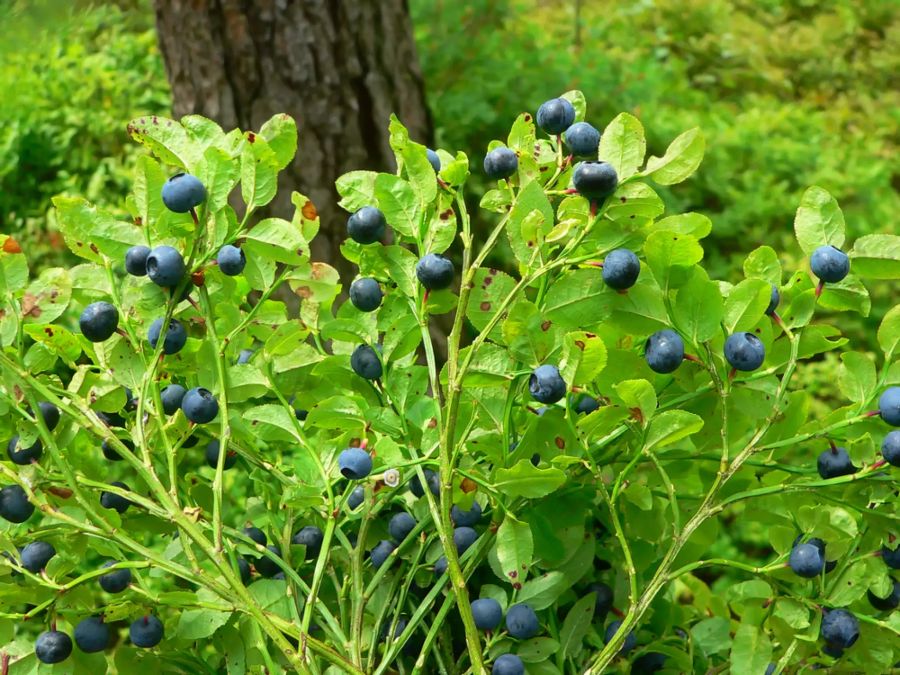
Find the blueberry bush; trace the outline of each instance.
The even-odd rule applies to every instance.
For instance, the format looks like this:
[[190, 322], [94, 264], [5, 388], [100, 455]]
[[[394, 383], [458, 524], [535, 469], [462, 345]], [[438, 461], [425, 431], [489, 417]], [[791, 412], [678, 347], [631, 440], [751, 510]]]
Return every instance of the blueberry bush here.
[[[900, 601], [896, 464], [900, 466], [899, 308], [890, 309], [879, 326], [879, 358], [852, 350], [836, 325], [846, 313], [868, 310], [867, 285], [900, 277], [900, 238], [890, 235], [849, 236], [838, 203], [821, 187], [806, 190], [793, 225], [805, 264], [785, 271], [776, 250], [764, 244], [748, 253], [741, 282], [712, 281], [701, 265], [712, 222], [699, 212], [667, 214], [654, 186], [675, 186], [697, 171], [706, 146], [699, 129], [684, 131], [661, 156], [647, 156], [643, 126], [628, 113], [592, 127], [581, 92], [571, 91], [516, 119], [506, 140], [490, 143], [483, 162], [415, 143], [397, 118], [389, 123], [397, 174], [353, 171], [337, 181], [349, 228], [342, 254], [359, 268], [355, 280], [308, 256], [319, 225], [315, 205], [296, 193], [291, 219], [256, 216], [276, 194], [278, 174], [298, 151], [295, 122], [281, 114], [254, 131], [227, 131], [202, 117], [134, 119], [127, 131], [147, 152], [139, 159], [125, 218], [73, 196], [54, 199], [60, 231], [81, 264], [29, 276], [27, 253], [14, 238], [0, 234], [0, 423], [9, 461], [0, 461], [2, 671], [35, 673], [47, 662], [72, 672], [486, 673], [724, 672], [753, 675], [822, 667], [883, 674], [900, 658]], [[838, 351], [841, 405], [820, 416], [795, 375], [828, 351]], [[464, 190], [471, 174], [494, 180], [479, 205], [496, 223], [484, 240], [475, 241]], [[438, 314], [452, 315], [445, 362], [439, 361], [430, 322]], [[484, 261], [502, 244], [518, 263], [515, 275], [492, 269]], [[288, 286], [300, 309], [290, 314], [278, 289]]]

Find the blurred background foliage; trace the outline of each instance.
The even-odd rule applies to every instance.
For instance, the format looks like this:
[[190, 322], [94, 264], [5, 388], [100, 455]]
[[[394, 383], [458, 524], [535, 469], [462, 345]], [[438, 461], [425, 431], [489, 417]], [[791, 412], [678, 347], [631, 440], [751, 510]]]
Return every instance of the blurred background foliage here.
[[[513, 117], [568, 89], [582, 88], [589, 102], [588, 119], [601, 130], [618, 111], [630, 111], [643, 120], [650, 152], [661, 156], [668, 142], [684, 129], [699, 125], [707, 136], [707, 155], [699, 172], [688, 183], [659, 191], [672, 209], [701, 211], [713, 218], [714, 231], [706, 246], [710, 274], [733, 282], [740, 278], [743, 255], [764, 242], [782, 252], [787, 270], [798, 265], [791, 221], [802, 191], [812, 183], [832, 191], [844, 209], [851, 239], [867, 233], [893, 231], [900, 206], [900, 169], [896, 159], [900, 121], [900, 11], [895, 3], [878, 0], [641, 0], [625, 3], [608, 0], [411, 0], [410, 7], [439, 147], [464, 150], [473, 162], [475, 191], [485, 187], [480, 178], [480, 162], [489, 140], [505, 138]], [[50, 264], [60, 254], [48, 215], [49, 199], [57, 193], [81, 194], [103, 205], [123, 212], [131, 166], [141, 150], [125, 136], [125, 122], [141, 114], [168, 114], [171, 98], [156, 40], [150, 0], [95, 3], [67, 0], [0, 0], [0, 214], [0, 231], [17, 234], [38, 264]], [[875, 321], [890, 299], [890, 287], [873, 288], [873, 317], [843, 329], [873, 345]]]

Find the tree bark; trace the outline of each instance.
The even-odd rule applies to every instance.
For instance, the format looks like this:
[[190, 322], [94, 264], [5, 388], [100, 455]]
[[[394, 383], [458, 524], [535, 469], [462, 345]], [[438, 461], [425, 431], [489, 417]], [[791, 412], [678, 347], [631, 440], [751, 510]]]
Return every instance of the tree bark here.
[[173, 93], [175, 115], [201, 114], [217, 121], [225, 128], [255, 129], [277, 112], [293, 115], [299, 126], [299, 147], [296, 159], [280, 176], [279, 193], [270, 211], [275, 215], [290, 216], [290, 190], [297, 190], [311, 198], [320, 215], [322, 226], [312, 250], [313, 257], [344, 269], [339, 252], [347, 216], [338, 206], [334, 183], [341, 174], [354, 169], [392, 170], [394, 159], [388, 141], [387, 126], [390, 113], [395, 112], [418, 141], [429, 143], [432, 133], [406, 0], [154, 0], [160, 47]]

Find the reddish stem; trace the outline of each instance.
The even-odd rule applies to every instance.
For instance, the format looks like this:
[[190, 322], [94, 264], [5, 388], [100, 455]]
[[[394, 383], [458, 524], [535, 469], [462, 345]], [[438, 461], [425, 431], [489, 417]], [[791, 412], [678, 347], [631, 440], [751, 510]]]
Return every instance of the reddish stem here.
[[10, 658], [10, 654], [3, 652], [0, 656], [0, 675], [8, 675]]
[[828, 439], [829, 444], [831, 449], [832, 454], [837, 454], [838, 452], [838, 448], [835, 443], [832, 439]]
[[685, 354], [684, 356], [684, 360], [693, 362], [695, 363], [702, 364], [702, 362], [697, 356], [689, 354]]
[[815, 296], [818, 300], [823, 290], [825, 285], [824, 281], [820, 280], [816, 288], [815, 292]]
[[867, 417], [872, 417], [880, 415], [880, 410], [875, 410], [865, 413], [866, 418]]
[[597, 217], [596, 216], [598, 208], [598, 202], [594, 200], [591, 200], [590, 212], [591, 218]]
[[729, 381], [733, 381], [736, 376], [737, 372], [737, 369], [733, 367], [730, 371], [728, 375], [728, 377]]
[[199, 226], [199, 219], [196, 212], [195, 208], [191, 207], [190, 212], [195, 226]]

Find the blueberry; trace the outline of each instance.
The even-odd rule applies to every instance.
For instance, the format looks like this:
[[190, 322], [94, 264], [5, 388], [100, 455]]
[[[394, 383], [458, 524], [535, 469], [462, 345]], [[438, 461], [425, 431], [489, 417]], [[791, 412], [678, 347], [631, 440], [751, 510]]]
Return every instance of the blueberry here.
[[[217, 468], [220, 449], [220, 440], [214, 439], [207, 444], [205, 453], [206, 461], [211, 468]], [[237, 453], [229, 450], [226, 454], [223, 465], [223, 470], [228, 470], [234, 466], [237, 460]]]
[[[132, 504], [131, 501], [117, 494], [106, 491], [102, 491], [100, 497], [100, 503], [102, 507], [115, 510], [120, 514], [124, 513]], [[128, 486], [123, 483], [115, 480], [111, 485], [125, 490], [129, 490]]]
[[295, 416], [298, 421], [304, 421], [307, 419], [309, 412], [305, 409], [295, 409]]
[[538, 126], [544, 131], [549, 134], [554, 135], [560, 134], [568, 129], [574, 123], [576, 112], [572, 103], [563, 98], [555, 98], [547, 101], [542, 104], [537, 111], [536, 120]]
[[11, 484], [3, 487], [0, 491], [0, 517], [9, 522], [16, 523], [23, 523], [33, 514], [35, 507], [30, 503], [24, 490], [18, 484]]
[[185, 265], [184, 260], [180, 252], [171, 246], [158, 246], [152, 250], [146, 261], [146, 269], [148, 277], [157, 285], [163, 287], [174, 287], [183, 279], [185, 272]]
[[317, 557], [321, 549], [321, 546], [324, 540], [324, 533], [318, 526], [305, 526], [295, 533], [290, 543], [297, 545], [302, 545], [306, 547], [307, 558]]
[[725, 358], [732, 367], [740, 371], [752, 371], [758, 369], [765, 359], [765, 348], [762, 342], [755, 334], [747, 332], [739, 332], [729, 336], [726, 340], [724, 348]]
[[160, 394], [163, 410], [166, 415], [170, 415], [174, 414], [180, 409], [186, 390], [183, 386], [176, 384], [170, 384], [162, 390]]
[[[163, 342], [163, 353], [167, 355], [177, 354], [185, 345], [187, 338], [187, 333], [182, 323], [176, 319], [170, 319]], [[150, 326], [148, 333], [148, 340], [152, 348], [156, 349], [159, 340], [162, 332], [163, 322], [163, 318], [155, 320]]]
[[[625, 654], [633, 650], [636, 646], [637, 641], [633, 629], [626, 636], [619, 654]], [[607, 628], [604, 635], [604, 643], [608, 644], [612, 639], [622, 625], [622, 620], [615, 620]]]
[[769, 663], [764, 674], [765, 675], [772, 675], [775, 671], [776, 667], [776, 663]]
[[365, 245], [374, 243], [380, 240], [384, 236], [386, 225], [386, 221], [382, 212], [378, 209], [370, 206], [367, 206], [360, 209], [351, 215], [347, 222], [347, 228], [349, 236], [358, 243]]
[[43, 452], [42, 442], [38, 439], [30, 446], [26, 448], [18, 448], [18, 442], [20, 437], [17, 435], [11, 438], [7, 446], [7, 452], [9, 457], [12, 462], [18, 465], [29, 465], [33, 461], [37, 461], [42, 456]]
[[597, 156], [598, 149], [600, 138], [600, 132], [590, 124], [586, 122], [578, 122], [571, 125], [565, 132], [565, 143], [568, 147], [572, 155], [579, 157]]
[[536, 614], [532, 608], [526, 603], [519, 603], [509, 607], [506, 616], [506, 629], [511, 637], [522, 640], [526, 640], [535, 636], [540, 630], [539, 622]]
[[373, 567], [378, 568], [386, 562], [391, 553], [395, 550], [396, 546], [393, 542], [386, 540], [381, 540], [370, 552], [370, 557]]
[[438, 155], [435, 151], [431, 149], [427, 149], [427, 158], [435, 172], [435, 173], [439, 173], [441, 169], [441, 161]]
[[818, 472], [821, 478], [825, 479], [854, 474], [858, 469], [854, 467], [846, 449], [842, 447], [836, 447], [833, 449], [827, 449], [818, 456], [817, 465]]
[[129, 630], [129, 634], [132, 644], [138, 647], [145, 648], [150, 648], [154, 647], [160, 643], [164, 636], [164, 627], [161, 621], [155, 616], [151, 614], [138, 619], [132, 623]]
[[109, 413], [101, 411], [97, 411], [96, 414], [102, 423], [108, 427], [124, 428], [125, 424], [125, 419], [120, 414], [113, 412], [114, 413]]
[[499, 147], [489, 151], [485, 157], [483, 165], [484, 171], [487, 177], [492, 180], [498, 180], [508, 178], [515, 174], [518, 169], [518, 157], [514, 151], [505, 147]]
[[[440, 478], [438, 473], [430, 469], [425, 468], [423, 472], [425, 479], [431, 493], [435, 496], [440, 496]], [[424, 489], [417, 473], [414, 473], [409, 482], [409, 490], [418, 498], [424, 497]]]
[[419, 260], [415, 268], [417, 278], [424, 288], [430, 291], [434, 291], [446, 289], [452, 285], [454, 277], [454, 265], [450, 260], [439, 254], [429, 253]]
[[480, 521], [482, 514], [482, 508], [476, 500], [468, 510], [464, 511], [454, 504], [451, 509], [451, 517], [456, 526], [460, 526], [471, 527], [475, 525]]
[[253, 526], [248, 526], [243, 529], [243, 534], [258, 544], [264, 547], [267, 545], [267, 536], [261, 529]]
[[[823, 646], [822, 653], [835, 659], [840, 659], [844, 653], [844, 649], [839, 646], [827, 643]], [[820, 670], [824, 669], [823, 664], [814, 664], [811, 669]]]
[[826, 643], [841, 649], [846, 649], [853, 645], [859, 637], [859, 623], [855, 616], [849, 611], [842, 609], [834, 609], [826, 612], [822, 620], [820, 634]]
[[373, 464], [372, 459], [368, 452], [360, 448], [350, 447], [341, 452], [338, 459], [339, 469], [342, 475], [346, 478], [352, 480], [359, 480], [368, 476], [372, 469]]
[[[270, 578], [274, 577], [282, 571], [281, 566], [271, 559], [267, 557], [261, 557], [255, 561], [255, 566], [258, 572], [265, 577]], [[276, 545], [267, 545], [266, 549], [280, 559], [281, 557], [281, 549]]]
[[886, 544], [884, 544], [881, 549], [881, 556], [887, 566], [893, 569], [900, 569], [900, 546], [892, 549]]
[[833, 246], [825, 245], [817, 248], [813, 253], [810, 260], [810, 264], [813, 274], [823, 282], [834, 283], [839, 282], [846, 277], [850, 269], [850, 260], [844, 252]]
[[243, 349], [239, 352], [236, 364], [241, 365], [249, 363], [251, 359], [255, 352], [251, 349]]
[[250, 564], [243, 558], [238, 558], [236, 562], [239, 575], [243, 584], [246, 585], [252, 580], [252, 574]]
[[[132, 573], [130, 568], [122, 568], [111, 571], [99, 577], [99, 583], [101, 587], [105, 592], [113, 594], [119, 593], [125, 590], [131, 582], [132, 578]], [[109, 560], [103, 565], [104, 569], [117, 563], [113, 560]]]
[[566, 389], [566, 384], [556, 366], [548, 365], [541, 365], [533, 371], [529, 379], [529, 392], [534, 399], [542, 403], [551, 404], [557, 402], [565, 395]]
[[91, 616], [81, 620], [76, 626], [73, 633], [75, 643], [82, 652], [89, 653], [93, 653], [104, 651], [109, 644], [111, 633], [108, 625], [104, 623], [101, 617], [95, 617]]
[[[101, 445], [102, 452], [105, 458], [110, 461], [119, 461], [124, 459], [119, 452], [108, 440], [104, 440]], [[134, 446], [132, 442], [126, 439], [119, 439], [121, 443], [125, 445], [129, 450], [133, 452]]]
[[525, 675], [524, 663], [519, 656], [507, 653], [498, 656], [494, 661], [490, 675]]
[[778, 287], [772, 283], [771, 289], [771, 293], [769, 305], [765, 311], [765, 314], [772, 316], [775, 314], [777, 308], [780, 303], [780, 293]]
[[482, 598], [476, 600], [471, 603], [471, 609], [476, 627], [482, 630], [493, 630], [499, 626], [503, 617], [502, 608], [498, 601], [492, 598]]
[[591, 200], [598, 201], [602, 200], [614, 193], [618, 184], [618, 177], [616, 171], [610, 164], [600, 161], [583, 161], [576, 165], [573, 175], [573, 184], [578, 193]]
[[219, 249], [217, 256], [217, 264], [222, 273], [228, 276], [237, 276], [244, 270], [246, 263], [246, 256], [242, 249], [232, 245], [226, 244]]
[[667, 374], [675, 371], [684, 359], [684, 343], [679, 334], [670, 329], [663, 329], [651, 335], [645, 343], [645, 358], [649, 367], [655, 372], [661, 374]]
[[879, 400], [878, 406], [882, 420], [892, 426], [900, 427], [900, 387], [890, 387], [884, 391]]
[[80, 316], [79, 324], [81, 332], [88, 341], [96, 343], [105, 341], [115, 333], [118, 327], [119, 315], [117, 309], [110, 303], [102, 301], [92, 303], [85, 308]]
[[408, 513], [403, 511], [395, 514], [390, 520], [388, 526], [388, 531], [391, 537], [396, 541], [400, 543], [406, 539], [416, 526], [416, 520]]
[[892, 611], [900, 605], [900, 583], [896, 580], [892, 579], [892, 589], [888, 596], [884, 598], [877, 596], [870, 590], [867, 591], [868, 600], [873, 607], [880, 611]]
[[593, 583], [589, 588], [589, 592], [593, 592], [596, 594], [595, 607], [595, 618], [602, 621], [613, 607], [614, 599], [614, 592], [610, 586], [602, 582]]
[[138, 277], [146, 276], [147, 272], [146, 267], [146, 261], [151, 251], [149, 247], [141, 245], [137, 245], [129, 248], [126, 253], [125, 260], [125, 268], [128, 274]]
[[648, 652], [635, 659], [632, 665], [631, 672], [632, 675], [648, 675], [657, 672], [665, 667], [666, 655], [656, 652]]
[[574, 407], [576, 414], [588, 414], [599, 409], [600, 403], [598, 399], [588, 395], [581, 395], [576, 401]]
[[799, 576], [806, 578], [813, 578], [821, 574], [825, 566], [825, 560], [824, 551], [815, 544], [807, 542], [795, 545], [792, 549], [789, 558], [789, 565], [792, 571]]
[[42, 541], [36, 541], [26, 545], [21, 551], [21, 562], [23, 568], [34, 574], [39, 574], [56, 554], [55, 548], [49, 543]]
[[640, 262], [636, 254], [629, 249], [619, 248], [608, 253], [603, 262], [602, 275], [603, 281], [610, 287], [617, 290], [625, 290], [635, 285], [640, 272]]
[[42, 401], [38, 403], [38, 408], [43, 419], [44, 423], [48, 430], [52, 432], [57, 426], [60, 420], [60, 411], [54, 404]]
[[350, 286], [349, 293], [350, 299], [353, 305], [362, 312], [371, 312], [377, 309], [381, 305], [383, 294], [379, 283], [373, 278], [360, 278], [353, 281]]
[[434, 567], [434, 571], [437, 576], [441, 576], [447, 572], [448, 562], [446, 556], [441, 556], [435, 563]]
[[353, 371], [362, 378], [369, 380], [377, 380], [383, 375], [383, 367], [379, 356], [375, 349], [367, 345], [359, 345], [352, 354], [350, 360], [350, 364]]
[[41, 633], [36, 640], [34, 649], [37, 659], [43, 663], [50, 664], [55, 664], [64, 661], [70, 656], [73, 647], [71, 639], [66, 633], [56, 630], [52, 630]]
[[365, 492], [363, 486], [357, 485], [351, 492], [347, 500], [347, 504], [350, 510], [354, 510], [360, 506], [364, 502]]
[[219, 411], [219, 406], [215, 398], [211, 392], [204, 388], [194, 388], [187, 391], [182, 401], [182, 410], [189, 421], [199, 424], [208, 423], [215, 419]]
[[888, 433], [883, 440], [882, 447], [882, 454], [885, 461], [894, 466], [900, 466], [900, 431], [896, 430]]
[[178, 173], [167, 180], [161, 191], [163, 202], [168, 209], [177, 213], [186, 213], [202, 203], [206, 198], [206, 190], [202, 182], [194, 176], [186, 173]]
[[478, 533], [473, 528], [465, 526], [457, 526], [453, 532], [453, 541], [458, 553], [460, 556], [474, 544], [478, 537]]

